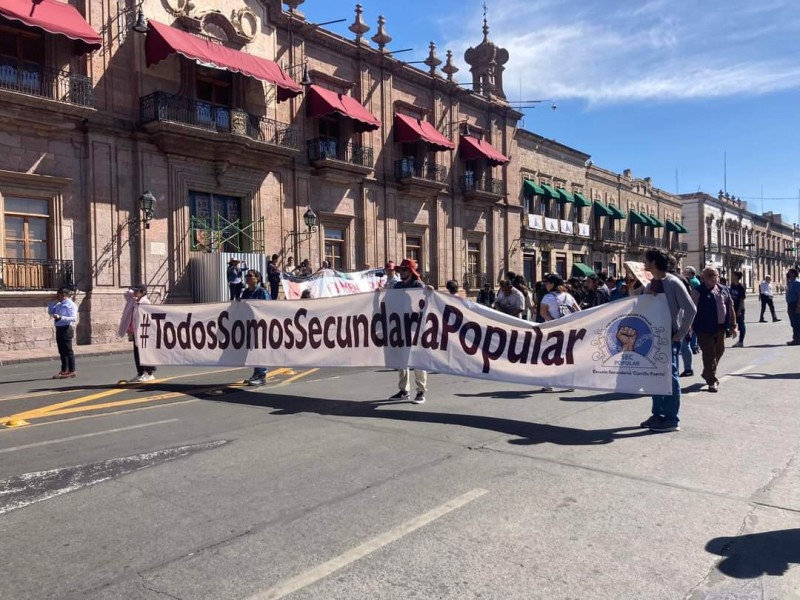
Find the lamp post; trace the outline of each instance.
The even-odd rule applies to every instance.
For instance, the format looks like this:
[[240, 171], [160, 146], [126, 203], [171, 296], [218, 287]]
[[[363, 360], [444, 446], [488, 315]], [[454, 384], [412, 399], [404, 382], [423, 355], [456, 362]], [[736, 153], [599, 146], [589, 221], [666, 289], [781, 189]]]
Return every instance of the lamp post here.
[[289, 237], [293, 238], [293, 245], [295, 245], [302, 241], [309, 238], [318, 231], [317, 223], [318, 219], [316, 214], [310, 206], [309, 206], [303, 216], [303, 221], [306, 226], [306, 231], [289, 231], [287, 234], [287, 238]]

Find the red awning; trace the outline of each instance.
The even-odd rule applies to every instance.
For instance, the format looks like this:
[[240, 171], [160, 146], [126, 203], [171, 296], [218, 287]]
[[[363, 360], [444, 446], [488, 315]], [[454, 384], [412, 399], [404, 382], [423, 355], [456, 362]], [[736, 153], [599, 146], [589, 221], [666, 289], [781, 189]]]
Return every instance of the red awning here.
[[495, 149], [492, 145], [485, 141], [471, 136], [461, 136], [459, 149], [462, 157], [467, 160], [472, 160], [482, 158], [486, 158], [491, 165], [496, 166], [508, 163], [511, 160]]
[[0, 15], [8, 19], [18, 21], [27, 26], [41, 29], [52, 34], [61, 35], [78, 42], [81, 52], [90, 52], [101, 48], [103, 43], [101, 37], [87, 22], [74, 6], [55, 0], [0, 0]]
[[375, 117], [362, 105], [352, 97], [313, 85], [309, 87], [308, 102], [309, 116], [316, 117], [337, 113], [350, 119], [354, 122], [354, 129], [358, 132], [373, 131], [381, 127], [381, 121]]
[[150, 20], [145, 46], [147, 65], [151, 66], [158, 63], [175, 52], [192, 60], [213, 65], [219, 68], [249, 76], [259, 80], [274, 83], [277, 87], [277, 100], [282, 101], [296, 96], [303, 91], [301, 86], [288, 77], [276, 63], [270, 60], [228, 48], [170, 26]]
[[394, 138], [396, 142], [415, 142], [421, 140], [429, 144], [433, 149], [442, 151], [456, 148], [454, 144], [431, 124], [424, 120], [419, 120], [412, 117], [396, 113], [394, 116]]

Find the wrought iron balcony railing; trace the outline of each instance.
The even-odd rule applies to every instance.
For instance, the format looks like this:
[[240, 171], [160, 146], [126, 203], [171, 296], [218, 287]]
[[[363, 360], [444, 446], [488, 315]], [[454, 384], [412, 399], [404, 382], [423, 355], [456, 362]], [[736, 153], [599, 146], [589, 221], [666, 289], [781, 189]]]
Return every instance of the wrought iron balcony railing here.
[[330, 138], [316, 138], [307, 141], [307, 153], [309, 161], [314, 162], [322, 160], [335, 160], [360, 166], [372, 168], [374, 164], [373, 157], [373, 148], [352, 143], [344, 143], [338, 139]]
[[663, 242], [660, 238], [656, 238], [652, 236], [633, 236], [630, 241], [631, 246], [648, 247], [663, 247]]
[[429, 181], [443, 183], [446, 179], [447, 171], [445, 167], [430, 161], [421, 161], [411, 158], [405, 158], [394, 162], [395, 178], [399, 181], [412, 178], [420, 179], [424, 179]]
[[80, 106], [93, 107], [93, 87], [91, 78], [86, 76], [62, 70], [44, 67], [35, 63], [24, 62], [8, 57], [0, 57], [0, 88]]
[[62, 287], [74, 287], [74, 279], [73, 260], [25, 259], [6, 259], [0, 258], [0, 291], [41, 291], [56, 290]]
[[298, 149], [297, 131], [294, 126], [256, 115], [250, 114], [242, 110], [216, 106], [192, 99], [163, 92], [155, 92], [140, 99], [140, 120], [142, 124], [153, 122], [170, 122], [220, 132], [244, 136], [253, 140], [288, 148]]
[[675, 251], [681, 252], [685, 253], [688, 252], [688, 243], [686, 242], [672, 242], [671, 244], [671, 248]]
[[489, 274], [485, 273], [480, 273], [468, 272], [463, 275], [462, 287], [469, 292], [471, 290], [477, 290], [482, 289], [484, 283], [491, 283]]
[[505, 195], [505, 186], [503, 180], [496, 180], [488, 177], [476, 178], [472, 175], [463, 175], [460, 180], [462, 193], [478, 192], [482, 192], [499, 196]]
[[626, 232], [622, 231], [608, 230], [604, 229], [601, 233], [601, 240], [604, 241], [613, 242], [623, 244], [627, 243], [628, 239]]

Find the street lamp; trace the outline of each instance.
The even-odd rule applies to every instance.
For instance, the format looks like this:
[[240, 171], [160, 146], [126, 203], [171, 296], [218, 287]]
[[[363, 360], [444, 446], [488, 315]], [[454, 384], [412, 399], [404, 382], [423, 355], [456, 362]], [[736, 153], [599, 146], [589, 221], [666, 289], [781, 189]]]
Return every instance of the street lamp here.
[[296, 65], [290, 66], [282, 66], [283, 70], [287, 72], [291, 77], [294, 72], [302, 68], [302, 78], [299, 83], [304, 87], [310, 87], [313, 83], [308, 70], [308, 60], [309, 59], [305, 58], [302, 63]]
[[306, 231], [292, 231], [288, 232], [287, 237], [293, 237], [295, 244], [309, 238], [318, 231], [317, 223], [318, 219], [316, 214], [310, 206], [309, 206], [303, 217], [304, 224], [306, 225]]
[[138, 199], [140, 211], [142, 215], [140, 218], [128, 219], [127, 224], [133, 228], [133, 235], [138, 234], [138, 226], [143, 223], [145, 229], [150, 229], [150, 222], [154, 217], [155, 206], [157, 202], [156, 197], [149, 191], [145, 191]]

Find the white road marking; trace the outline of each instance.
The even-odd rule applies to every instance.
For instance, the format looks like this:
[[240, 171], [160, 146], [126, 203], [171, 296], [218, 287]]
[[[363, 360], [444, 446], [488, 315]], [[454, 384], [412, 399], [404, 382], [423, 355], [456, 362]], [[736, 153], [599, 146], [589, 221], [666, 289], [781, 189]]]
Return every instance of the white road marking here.
[[430, 511], [412, 519], [306, 572], [280, 583], [266, 591], [251, 596], [248, 600], [277, 600], [308, 586], [326, 577], [348, 565], [400, 539], [416, 530], [488, 493], [488, 490], [477, 488], [449, 501]]
[[8, 453], [21, 450], [37, 447], [60, 443], [114, 433], [159, 425], [176, 422], [180, 419], [174, 418], [171, 419], [148, 423], [125, 427], [79, 435], [27, 444], [23, 445], [0, 449], [0, 454]]

